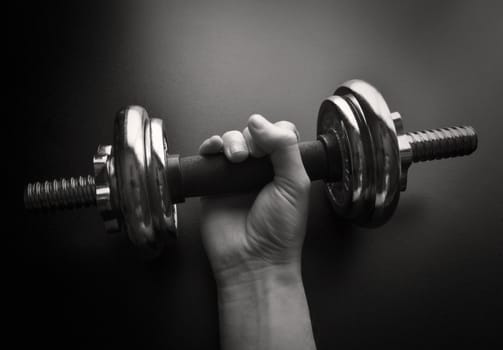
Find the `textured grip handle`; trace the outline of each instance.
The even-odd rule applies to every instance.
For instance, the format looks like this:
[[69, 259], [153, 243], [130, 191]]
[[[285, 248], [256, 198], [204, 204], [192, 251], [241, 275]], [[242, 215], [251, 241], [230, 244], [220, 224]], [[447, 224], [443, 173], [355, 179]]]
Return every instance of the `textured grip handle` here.
[[[260, 189], [274, 178], [274, 173], [271, 162], [269, 157], [257, 158], [250, 158], [240, 163], [232, 163], [222, 154], [217, 155], [180, 157], [179, 161], [180, 179], [178, 186], [182, 185], [182, 191], [176, 190], [180, 194], [180, 198], [187, 197], [193, 197], [232, 193], [242, 193]], [[328, 178], [329, 166], [325, 147], [321, 141], [299, 142], [299, 148], [306, 172], [312, 181]], [[184, 201], [174, 198], [174, 202]]]

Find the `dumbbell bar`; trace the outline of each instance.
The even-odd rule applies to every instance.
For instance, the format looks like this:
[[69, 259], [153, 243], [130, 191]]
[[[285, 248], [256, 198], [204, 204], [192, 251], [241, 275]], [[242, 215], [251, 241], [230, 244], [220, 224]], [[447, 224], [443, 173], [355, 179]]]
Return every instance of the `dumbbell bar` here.
[[[131, 106], [118, 111], [115, 121], [113, 145], [100, 146], [93, 160], [95, 176], [91, 176], [32, 183], [25, 188], [25, 208], [74, 208], [96, 204], [104, 220], [108, 232], [126, 231], [132, 241], [145, 256], [157, 256], [168, 239], [177, 235], [177, 223], [176, 204], [184, 202], [184, 198], [258, 190], [273, 179], [274, 174], [269, 157], [251, 158], [237, 164], [229, 162], [223, 155], [181, 157], [168, 152], [168, 144], [162, 120], [148, 117], [146, 110], [138, 106]], [[381, 94], [372, 85], [360, 80], [351, 80], [340, 86], [333, 95], [324, 100], [319, 111], [317, 125], [317, 140], [299, 143], [300, 154], [310, 180], [325, 180], [328, 196], [337, 214], [363, 226], [379, 226], [390, 218], [398, 203], [400, 192], [406, 189], [408, 167], [414, 162], [466, 155], [471, 153], [477, 148], [477, 137], [473, 127], [455, 127], [404, 133], [401, 117], [397, 112], [391, 113]]]

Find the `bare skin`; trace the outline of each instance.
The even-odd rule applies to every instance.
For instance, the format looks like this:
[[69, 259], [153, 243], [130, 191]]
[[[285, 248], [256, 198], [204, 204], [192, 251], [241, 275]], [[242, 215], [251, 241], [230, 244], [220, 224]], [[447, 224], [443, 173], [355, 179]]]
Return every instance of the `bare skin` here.
[[275, 172], [274, 180], [256, 194], [209, 197], [202, 199], [202, 238], [217, 281], [222, 349], [256, 349], [315, 349], [310, 316], [301, 276], [301, 253], [305, 234], [310, 183], [302, 162], [298, 146], [298, 132], [292, 123], [284, 121], [273, 124], [260, 115], [252, 115], [248, 121], [248, 125], [242, 132], [230, 131], [220, 136], [213, 136], [202, 143], [200, 153], [205, 155], [223, 152], [231, 162], [240, 162], [249, 157], [258, 157], [269, 155]]

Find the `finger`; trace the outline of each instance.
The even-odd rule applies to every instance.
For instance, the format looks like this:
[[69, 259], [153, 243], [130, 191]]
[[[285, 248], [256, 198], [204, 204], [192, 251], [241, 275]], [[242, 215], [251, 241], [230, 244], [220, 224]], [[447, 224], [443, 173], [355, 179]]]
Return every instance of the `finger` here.
[[[247, 144], [250, 155], [257, 158], [262, 157], [267, 153], [259, 147], [257, 143], [253, 139], [247, 126], [243, 131], [243, 135]], [[297, 129], [294, 124], [288, 121], [280, 121], [273, 124], [284, 129], [293, 131], [296, 135], [298, 142], [300, 138], [299, 133]]]
[[204, 155], [206, 155], [218, 153], [222, 151], [223, 149], [223, 141], [221, 137], [217, 135], [215, 135], [207, 139], [200, 145], [199, 150], [199, 154]]
[[281, 128], [292, 131], [295, 133], [297, 140], [297, 142], [300, 141], [300, 134], [298, 130], [294, 124], [288, 121], [280, 121], [273, 124]]
[[264, 157], [263, 156], [267, 154], [266, 153], [265, 151], [261, 149], [253, 139], [251, 135], [248, 127], [246, 127], [243, 131], [243, 136], [247, 144], [249, 154], [256, 158]]
[[235, 130], [226, 132], [222, 137], [224, 153], [230, 162], [240, 162], [244, 160], [248, 157], [249, 153], [247, 145], [243, 135], [241, 132]]
[[310, 182], [304, 167], [300, 154], [294, 125], [290, 123], [281, 122], [279, 126], [271, 123], [261, 115], [254, 114], [248, 119], [248, 127], [251, 135], [255, 143], [269, 155], [275, 172], [275, 182], [283, 189], [287, 191], [292, 195], [309, 188]]

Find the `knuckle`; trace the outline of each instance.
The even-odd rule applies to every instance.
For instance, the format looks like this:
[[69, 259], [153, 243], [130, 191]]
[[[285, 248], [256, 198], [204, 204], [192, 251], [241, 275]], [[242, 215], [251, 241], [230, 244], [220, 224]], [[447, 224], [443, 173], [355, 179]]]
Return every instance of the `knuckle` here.
[[288, 146], [292, 145], [297, 144], [298, 139], [296, 134], [292, 131], [287, 131], [284, 133], [278, 138], [280, 146], [281, 145]]
[[288, 121], [280, 121], [275, 124], [275, 125], [289, 133], [290, 135], [286, 137], [291, 141], [290, 138], [295, 138], [295, 141], [299, 141], [300, 137], [298, 130], [295, 125], [292, 122]]
[[292, 122], [284, 120], [282, 120], [276, 123], [275, 124], [279, 127], [286, 129], [292, 130], [296, 129], [295, 125]]

